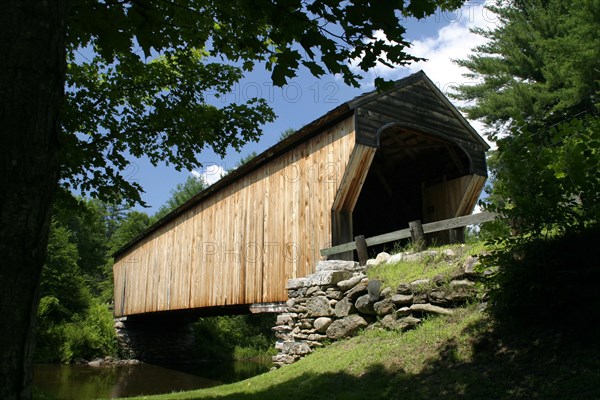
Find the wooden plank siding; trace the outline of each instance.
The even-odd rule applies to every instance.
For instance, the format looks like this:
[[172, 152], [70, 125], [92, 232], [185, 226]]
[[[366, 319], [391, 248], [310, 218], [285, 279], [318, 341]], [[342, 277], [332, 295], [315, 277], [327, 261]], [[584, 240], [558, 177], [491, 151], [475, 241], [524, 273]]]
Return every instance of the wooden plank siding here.
[[261, 167], [196, 205], [151, 233], [142, 241], [134, 245], [125, 256], [117, 259], [113, 267], [115, 287], [115, 315], [120, 316], [158, 311], [282, 301], [287, 299], [283, 283], [288, 279], [311, 274], [314, 263], [320, 258], [319, 249], [331, 245], [331, 208], [354, 147], [354, 118], [347, 118], [322, 134], [314, 137]]
[[[404, 223], [421, 218], [425, 223], [471, 213], [487, 175], [485, 152], [489, 147], [423, 72], [419, 72], [398, 81], [393, 88], [385, 92], [371, 92], [339, 105], [207, 188], [154, 224], [115, 253], [114, 276], [115, 314], [119, 316], [164, 311], [280, 302], [287, 300], [285, 284], [288, 279], [312, 274], [315, 263], [321, 258], [320, 249], [351, 241], [357, 235], [373, 236], [394, 230]], [[335, 258], [353, 259], [353, 254], [348, 252]]]
[[[423, 202], [423, 223], [429, 223], [471, 214], [474, 208], [485, 183], [486, 178], [478, 175], [468, 175], [462, 177], [443, 182], [432, 186], [423, 188], [422, 194]], [[428, 236], [428, 240], [442, 243], [450, 241], [450, 232], [438, 232]]]

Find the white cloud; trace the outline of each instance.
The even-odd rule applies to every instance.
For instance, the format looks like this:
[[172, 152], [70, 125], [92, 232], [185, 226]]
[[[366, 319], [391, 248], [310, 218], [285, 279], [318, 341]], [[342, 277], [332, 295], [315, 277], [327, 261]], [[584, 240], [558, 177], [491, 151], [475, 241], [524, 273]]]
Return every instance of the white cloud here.
[[422, 69], [443, 92], [447, 93], [452, 85], [469, 83], [468, 79], [462, 75], [467, 72], [466, 68], [458, 66], [452, 60], [466, 58], [474, 48], [485, 43], [486, 39], [469, 31], [474, 28], [491, 28], [497, 23], [496, 17], [483, 7], [482, 3], [477, 4], [469, 3], [460, 10], [456, 12], [449, 18], [451, 22], [440, 29], [435, 36], [413, 41], [413, 45], [409, 53], [415, 56], [424, 58], [428, 60], [412, 64], [408, 67], [409, 71], [414, 72]]
[[223, 177], [227, 172], [223, 165], [206, 163], [200, 170], [194, 170], [190, 171], [190, 175], [194, 176], [197, 179], [204, 181], [206, 184], [211, 185], [213, 184]]

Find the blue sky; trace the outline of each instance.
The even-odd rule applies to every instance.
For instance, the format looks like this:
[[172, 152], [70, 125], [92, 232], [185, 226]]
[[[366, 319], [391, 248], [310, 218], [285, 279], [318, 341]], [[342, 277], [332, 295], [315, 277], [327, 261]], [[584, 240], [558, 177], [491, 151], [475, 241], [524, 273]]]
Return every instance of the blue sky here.
[[[234, 168], [241, 158], [254, 151], [260, 153], [276, 143], [282, 131], [289, 128], [298, 129], [344, 102], [373, 88], [374, 79], [379, 76], [389, 79], [398, 79], [422, 69], [443, 92], [447, 93], [451, 85], [465, 82], [460, 68], [452, 63], [452, 59], [467, 57], [473, 47], [483, 43], [481, 38], [469, 32], [470, 28], [492, 26], [497, 22], [496, 17], [483, 8], [483, 1], [468, 2], [459, 12], [439, 12], [423, 21], [406, 20], [407, 33], [406, 38], [413, 43], [410, 54], [429, 59], [427, 61], [414, 64], [407, 68], [391, 69], [379, 64], [373, 70], [363, 74], [364, 78], [360, 88], [347, 87], [339, 77], [327, 75], [318, 79], [305, 70], [300, 70], [297, 77], [281, 88], [272, 86], [269, 72], [259, 66], [245, 77], [225, 99], [243, 101], [253, 97], [265, 98], [277, 115], [275, 122], [264, 125], [262, 138], [257, 143], [249, 143], [238, 153], [231, 149], [223, 159], [208, 150], [198, 156], [203, 167], [195, 171], [176, 171], [173, 167], [162, 164], [153, 167], [146, 159], [134, 159], [126, 174], [130, 180], [139, 182], [144, 189], [143, 199], [150, 207], [142, 210], [152, 215], [170, 197], [172, 189], [179, 183], [185, 181], [190, 174], [203, 177], [210, 183], [214, 182], [224, 170]], [[484, 134], [484, 127], [476, 121], [470, 121], [477, 131]], [[221, 100], [209, 95], [208, 101], [218, 105]]]

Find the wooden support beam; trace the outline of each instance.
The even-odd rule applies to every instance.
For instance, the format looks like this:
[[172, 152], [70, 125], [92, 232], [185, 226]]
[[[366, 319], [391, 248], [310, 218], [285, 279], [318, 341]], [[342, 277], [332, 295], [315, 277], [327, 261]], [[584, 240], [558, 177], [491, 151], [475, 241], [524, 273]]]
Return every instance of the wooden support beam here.
[[420, 220], [418, 220], [409, 222], [409, 227], [411, 235], [411, 238], [413, 245], [415, 251], [422, 251], [425, 247], [425, 239], [424, 234], [423, 227]]
[[271, 302], [267, 303], [254, 303], [249, 306], [249, 309], [252, 314], [265, 313], [280, 313], [287, 312], [286, 303], [282, 302]]
[[364, 235], [360, 235], [355, 237], [355, 242], [357, 253], [358, 253], [359, 263], [360, 266], [365, 266], [368, 259], [368, 253], [367, 244], [365, 240], [365, 236]]

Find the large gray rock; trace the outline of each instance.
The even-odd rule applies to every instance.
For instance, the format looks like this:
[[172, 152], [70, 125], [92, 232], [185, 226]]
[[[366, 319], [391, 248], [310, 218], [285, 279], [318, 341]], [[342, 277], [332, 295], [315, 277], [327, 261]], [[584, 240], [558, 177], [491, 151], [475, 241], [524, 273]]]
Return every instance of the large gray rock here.
[[449, 301], [447, 297], [449, 295], [443, 290], [439, 289], [433, 291], [428, 294], [428, 298], [429, 302], [433, 304], [442, 306], [447, 304]]
[[293, 279], [289, 279], [286, 284], [286, 289], [291, 290], [298, 289], [307, 286], [307, 279], [305, 278], [295, 278]]
[[288, 354], [294, 355], [298, 355], [302, 356], [308, 354], [312, 352], [312, 351], [309, 345], [304, 342], [297, 342], [292, 345], [288, 351]]
[[398, 330], [402, 331], [410, 329], [415, 327], [419, 322], [420, 324], [420, 319], [410, 316], [398, 319], [394, 315], [390, 314], [382, 318], [380, 322], [381, 326], [386, 329], [391, 330]]
[[410, 308], [411, 311], [425, 313], [445, 315], [451, 315], [453, 314], [452, 310], [447, 309], [427, 303], [428, 304], [413, 304]]
[[469, 280], [465, 279], [461, 280], [454, 280], [450, 282], [450, 288], [453, 289], [470, 289], [474, 287], [475, 283]]
[[450, 249], [446, 249], [442, 250], [442, 252], [443, 256], [447, 259], [452, 259], [456, 258], [456, 253], [454, 250]]
[[314, 320], [313, 318], [304, 318], [303, 320], [302, 318], [296, 326], [300, 328], [305, 330], [308, 329], [312, 329]]
[[346, 280], [338, 282], [337, 285], [340, 289], [341, 290], [345, 292], [346, 291], [354, 287], [362, 280], [363, 276], [362, 275], [358, 275], [350, 278]]
[[281, 366], [288, 364], [292, 364], [296, 359], [294, 356], [287, 354], [280, 353], [272, 357], [272, 360], [274, 364]]
[[391, 299], [395, 304], [400, 305], [407, 305], [412, 304], [414, 295], [410, 294], [396, 294], [391, 297]]
[[392, 295], [393, 289], [391, 287], [387, 286], [381, 291], [380, 296], [383, 297], [390, 297], [391, 293]]
[[425, 289], [429, 286], [431, 282], [430, 279], [420, 279], [414, 281], [410, 283], [411, 291], [414, 292], [412, 293], [421, 291]]
[[363, 294], [367, 292], [367, 284], [363, 282], [361, 282], [345, 293], [345, 296], [351, 299], [352, 300], [354, 300]]
[[367, 327], [367, 322], [360, 315], [354, 314], [344, 318], [334, 321], [328, 328], [326, 332], [327, 336], [331, 339], [338, 339], [354, 335], [358, 330]]
[[341, 290], [336, 290], [338, 289], [332, 287], [327, 289], [325, 293], [325, 294], [328, 298], [336, 300], [341, 300], [344, 296]]
[[392, 255], [391, 255], [386, 262], [388, 264], [394, 264], [404, 260], [405, 254], [406, 253], [400, 253]]
[[316, 331], [321, 333], [325, 332], [332, 322], [332, 319], [327, 317], [318, 317], [314, 322], [314, 327]]
[[465, 275], [473, 277], [478, 275], [476, 268], [480, 263], [478, 257], [474, 256], [468, 256], [462, 266], [462, 271]]
[[343, 270], [348, 271], [355, 271], [362, 268], [358, 262], [351, 261], [335, 260], [326, 260], [324, 261], [318, 261], [316, 267], [316, 272], [325, 271], [339, 271]]
[[306, 288], [304, 287], [300, 287], [300, 288], [292, 290], [288, 290], [288, 297], [291, 298], [299, 298], [304, 296], [306, 292]]
[[92, 361], [88, 362], [88, 366], [93, 367], [99, 367], [103, 365], [104, 364], [104, 360], [100, 358], [98, 358]]
[[361, 296], [355, 301], [355, 306], [358, 311], [358, 312], [369, 315], [376, 315], [376, 313], [374, 308], [374, 304], [370, 299], [370, 294], [366, 294]]
[[411, 312], [409, 307], [402, 307], [396, 311], [395, 316], [399, 318], [408, 316], [412, 313]]
[[395, 306], [392, 300], [388, 298], [373, 304], [373, 307], [375, 311], [378, 316], [382, 316], [390, 314], [393, 314], [395, 311]]
[[410, 285], [406, 283], [400, 283], [396, 291], [399, 294], [403, 294], [408, 295], [412, 293], [412, 291]]
[[321, 295], [325, 295], [325, 294], [321, 289], [319, 286], [310, 286], [306, 291], [305, 297], [315, 297]]
[[374, 279], [372, 279], [368, 281], [367, 287], [368, 293], [370, 297], [370, 301], [374, 303], [380, 299], [380, 295], [381, 291], [382, 283], [381, 281]]
[[380, 264], [385, 263], [388, 261], [391, 256], [386, 252], [382, 252], [378, 254], [375, 260], [376, 262], [376, 264]]
[[335, 304], [334, 312], [335, 316], [339, 318], [348, 316], [354, 312], [355, 312], [355, 308], [354, 305], [350, 299], [346, 297]]
[[409, 262], [419, 262], [424, 260], [431, 259], [437, 256], [438, 252], [433, 250], [428, 250], [430, 251], [425, 251], [417, 253], [407, 254], [406, 253], [403, 259], [403, 260]]
[[466, 302], [468, 300], [474, 296], [473, 291], [463, 290], [465, 289], [458, 289], [460, 290], [455, 290], [451, 291], [446, 295], [446, 299], [448, 302], [457, 304]]
[[384, 329], [392, 330], [395, 329], [396, 322], [396, 318], [394, 314], [390, 314], [386, 315], [379, 321], [381, 325]]
[[324, 296], [320, 296], [308, 299], [306, 303], [306, 311], [309, 317], [314, 317], [329, 316], [333, 315], [333, 311], [329, 303], [329, 299]]
[[408, 317], [401, 318], [397, 320], [396, 325], [396, 329], [405, 330], [412, 329], [422, 321], [418, 318], [417, 318], [410, 316], [406, 316]]
[[292, 322], [294, 317], [297, 317], [297, 314], [293, 313], [285, 313], [277, 315], [276, 324], [279, 325], [289, 324]]
[[351, 278], [353, 274], [352, 271], [344, 270], [323, 270], [310, 275], [306, 276], [306, 286], [316, 286], [335, 285], [339, 282]]

